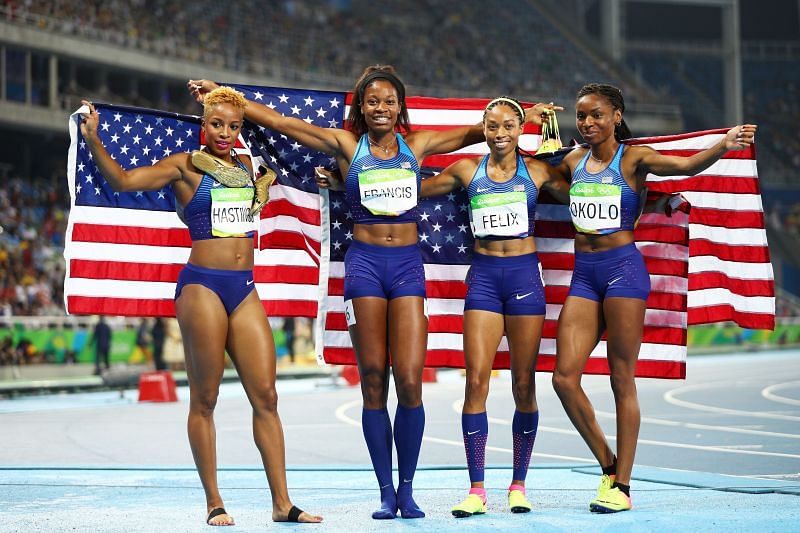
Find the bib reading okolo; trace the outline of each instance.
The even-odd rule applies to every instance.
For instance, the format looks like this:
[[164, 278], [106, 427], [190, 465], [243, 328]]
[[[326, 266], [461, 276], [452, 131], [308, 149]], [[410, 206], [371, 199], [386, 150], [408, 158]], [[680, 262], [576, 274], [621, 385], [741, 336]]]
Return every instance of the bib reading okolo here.
[[242, 237], [256, 228], [253, 216], [250, 212], [253, 196], [253, 187], [232, 189], [222, 188], [211, 189], [211, 209], [210, 213], [212, 230], [212, 235], [216, 237]]
[[577, 183], [570, 188], [570, 207], [571, 217], [576, 230], [583, 233], [596, 233], [602, 230], [618, 230], [620, 226], [621, 215], [620, 211], [621, 197], [621, 187], [617, 185], [589, 183]]
[[375, 215], [398, 216], [403, 214], [417, 205], [418, 196], [417, 185], [417, 177], [414, 171], [407, 169], [379, 169], [369, 170], [369, 166], [364, 166], [364, 170], [358, 173], [359, 189], [361, 204]]
[[479, 195], [473, 197], [470, 202], [471, 208], [471, 223], [473, 234], [477, 239], [489, 236], [500, 236], [507, 237], [518, 236], [527, 234], [529, 228], [528, 221], [527, 196], [524, 192], [509, 192], [502, 193]]

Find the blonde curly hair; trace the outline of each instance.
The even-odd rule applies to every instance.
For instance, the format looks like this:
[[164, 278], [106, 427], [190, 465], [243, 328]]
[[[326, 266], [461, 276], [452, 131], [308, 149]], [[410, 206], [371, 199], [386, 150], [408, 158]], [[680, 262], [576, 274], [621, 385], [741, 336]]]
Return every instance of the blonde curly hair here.
[[221, 104], [230, 104], [244, 113], [244, 110], [247, 105], [247, 100], [241, 92], [229, 87], [221, 86], [209, 92], [203, 99], [203, 105], [204, 109], [203, 118], [207, 118], [214, 106]]

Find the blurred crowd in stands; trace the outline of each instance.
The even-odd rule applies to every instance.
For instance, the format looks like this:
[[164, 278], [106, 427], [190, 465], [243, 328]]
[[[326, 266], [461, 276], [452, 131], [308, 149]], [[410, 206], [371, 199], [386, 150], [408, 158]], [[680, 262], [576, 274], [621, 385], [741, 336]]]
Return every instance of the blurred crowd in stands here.
[[65, 178], [46, 179], [42, 178], [24, 179], [15, 177], [4, 179], [6, 187], [0, 188], [0, 314], [7, 316], [14, 315], [63, 315], [63, 288], [65, 268], [63, 254], [64, 241], [69, 205]]
[[760, 176], [769, 173], [785, 177], [784, 182], [797, 185], [800, 172], [800, 137], [796, 134], [797, 120], [800, 115], [800, 61], [783, 66], [794, 75], [794, 80], [785, 82], [779, 91], [773, 91], [766, 95], [755, 89], [746, 92], [744, 104], [745, 117], [763, 117], [758, 134], [761, 139], [757, 146]]
[[[51, 31], [140, 50], [143, 52], [273, 78], [283, 83], [315, 82], [314, 87], [348, 89], [366, 65], [381, 63], [393, 64], [410, 88], [431, 96], [464, 96], [508, 94], [525, 99], [571, 102], [578, 88], [588, 80], [604, 80], [604, 68], [580, 52], [535, 10], [497, 9], [494, 3], [481, 0], [462, 0], [455, 10], [450, 0], [407, 0], [403, 2], [374, 2], [367, 0], [306, 0], [213, 2], [203, 1], [188, 3], [165, 0], [5, 0], [5, 18]], [[642, 96], [631, 88], [625, 87], [628, 103]], [[494, 29], [488, 37], [485, 22], [490, 20]]]

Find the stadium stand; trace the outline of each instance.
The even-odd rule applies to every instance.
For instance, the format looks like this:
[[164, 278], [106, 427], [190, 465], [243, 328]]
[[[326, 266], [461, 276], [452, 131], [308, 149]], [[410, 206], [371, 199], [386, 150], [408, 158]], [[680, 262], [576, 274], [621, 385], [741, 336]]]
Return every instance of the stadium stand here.
[[[162, 0], [118, 2], [59, 0], [55, 1], [5, 2], [5, 20], [137, 50], [153, 55], [174, 57], [201, 64], [273, 77], [289, 82], [315, 82], [339, 88], [350, 85], [366, 65], [381, 62], [395, 65], [410, 86], [432, 96], [447, 96], [509, 93], [521, 97], [571, 102], [578, 87], [587, 80], [606, 79], [605, 71], [590, 60], [539, 15], [520, 16], [514, 9], [502, 9], [481, 0], [464, 0], [455, 11], [451, 2], [440, 0], [419, 0], [378, 4], [365, 0], [340, 1], [300, 0], [277, 2], [240, 1], [231, 4], [207, 2], [184, 4]], [[502, 31], [487, 31], [480, 22], [489, 20]], [[403, 39], [380, 38], [387, 31]], [[634, 92], [629, 96], [632, 101], [642, 97]], [[421, 9], [427, 17], [417, 16]]]

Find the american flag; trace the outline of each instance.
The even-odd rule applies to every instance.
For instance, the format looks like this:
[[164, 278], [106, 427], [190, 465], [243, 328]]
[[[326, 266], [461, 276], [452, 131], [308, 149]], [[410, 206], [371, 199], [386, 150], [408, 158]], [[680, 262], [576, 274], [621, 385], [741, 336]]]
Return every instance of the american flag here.
[[[649, 178], [649, 187], [662, 192], [681, 192], [694, 205], [691, 214], [645, 215], [637, 230], [638, 244], [646, 256], [653, 283], [637, 375], [674, 378], [685, 376], [686, 327], [690, 324], [732, 320], [748, 328], [770, 328], [774, 320], [774, 290], [761, 209], [754, 150], [731, 153], [698, 177]], [[313, 167], [333, 165], [329, 155], [312, 152], [286, 136], [251, 125], [244, 133], [257, 165], [260, 161], [278, 171], [278, 179], [271, 189], [271, 200], [262, 213], [255, 275], [258, 290], [269, 315], [317, 317], [317, 351], [320, 362], [353, 364], [354, 358], [343, 314], [343, 255], [352, 239], [352, 224], [340, 193], [316, 190]], [[113, 194], [106, 184], [96, 184], [102, 193], [86, 195], [87, 176], [100, 182], [73, 121], [69, 176], [73, 200], [66, 254], [69, 266], [65, 291], [68, 312], [131, 315], [172, 315], [172, 296], [178, 272], [189, 254], [188, 233], [172, 211], [174, 204], [170, 191]], [[421, 201], [419, 235], [425, 261], [430, 314], [428, 366], [464, 366], [461, 341], [464, 283], [472, 246], [464, 191]], [[537, 245], [544, 270], [548, 305], [539, 366], [543, 370], [553, 369], [555, 325], [568, 286], [572, 267], [572, 230], [566, 207], [542, 200], [537, 217]], [[101, 107], [101, 124], [109, 123], [100, 136], [121, 164], [134, 166], [129, 157], [136, 136], [162, 159], [165, 149], [154, 140], [177, 142], [171, 120], [184, 127], [184, 144], [168, 148], [190, 150], [185, 144], [197, 135], [197, 122], [192, 122], [194, 134], [188, 134], [189, 117], [124, 108]], [[236, 85], [246, 96], [281, 112], [324, 127], [342, 127], [350, 99], [347, 93]], [[488, 100], [409, 97], [411, 121], [416, 128], [436, 129], [478, 123]], [[660, 150], [687, 155], [720, 139], [721, 131], [640, 140]], [[460, 157], [486, 153], [489, 148], [484, 143], [423, 161], [423, 173], [433, 173]], [[605, 342], [601, 342], [587, 365], [587, 372], [606, 373]], [[534, 151], [541, 141], [537, 130], [530, 128], [520, 141], [523, 148]], [[139, 117], [153, 128], [147, 135], [124, 130]], [[507, 343], [503, 340], [494, 366], [508, 367]], [[151, 159], [136, 156], [138, 164], [151, 164]]]

